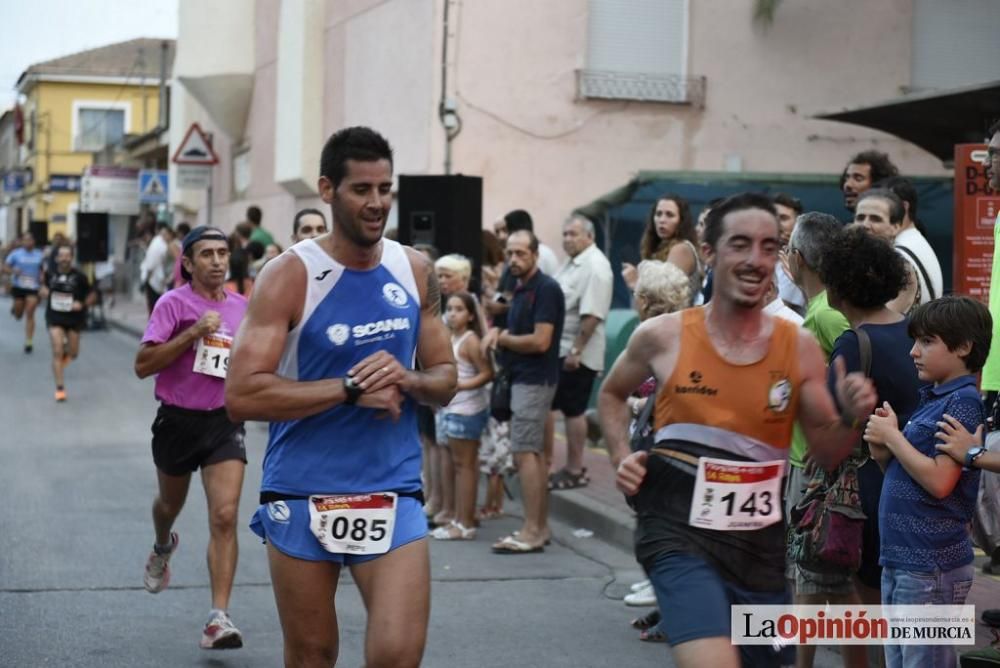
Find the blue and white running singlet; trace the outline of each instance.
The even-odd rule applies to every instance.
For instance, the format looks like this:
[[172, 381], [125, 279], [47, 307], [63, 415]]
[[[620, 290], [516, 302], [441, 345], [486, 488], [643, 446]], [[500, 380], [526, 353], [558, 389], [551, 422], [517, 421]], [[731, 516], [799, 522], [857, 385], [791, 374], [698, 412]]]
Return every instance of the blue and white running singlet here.
[[[303, 261], [307, 274], [307, 292], [301, 321], [289, 332], [277, 374], [300, 382], [343, 377], [352, 366], [380, 349], [389, 352], [406, 368], [413, 369], [420, 322], [420, 298], [412, 268], [403, 246], [394, 241], [383, 238], [381, 264], [368, 271], [345, 269], [312, 240], [303, 241], [288, 249]], [[398, 423], [385, 416], [377, 418], [378, 410], [345, 404], [302, 419], [272, 423], [263, 466], [262, 491], [294, 495], [330, 493], [411, 492], [421, 489], [421, 449], [416, 422], [415, 401], [407, 396]]]

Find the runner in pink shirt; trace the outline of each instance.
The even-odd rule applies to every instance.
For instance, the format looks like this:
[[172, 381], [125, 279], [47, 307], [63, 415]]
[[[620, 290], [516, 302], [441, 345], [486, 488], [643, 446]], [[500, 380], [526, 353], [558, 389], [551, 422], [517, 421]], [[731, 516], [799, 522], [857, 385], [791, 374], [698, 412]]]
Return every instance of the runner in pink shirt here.
[[178, 536], [171, 529], [185, 501], [192, 473], [201, 467], [210, 520], [208, 555], [213, 604], [199, 644], [206, 649], [225, 649], [242, 647], [242, 635], [229, 618], [227, 610], [237, 561], [236, 518], [246, 462], [243, 424], [229, 421], [224, 405], [224, 388], [231, 344], [248, 305], [246, 298], [223, 289], [230, 254], [225, 234], [217, 228], [202, 226], [191, 231], [183, 241], [182, 274], [190, 283], [162, 295], [152, 312], [134, 366], [140, 379], [156, 373], [155, 396], [161, 403], [152, 427], [152, 450], [158, 478], [158, 494], [152, 507], [156, 542], [145, 566], [144, 584], [148, 592], [157, 593], [168, 587], [170, 576], [169, 561], [178, 544]]

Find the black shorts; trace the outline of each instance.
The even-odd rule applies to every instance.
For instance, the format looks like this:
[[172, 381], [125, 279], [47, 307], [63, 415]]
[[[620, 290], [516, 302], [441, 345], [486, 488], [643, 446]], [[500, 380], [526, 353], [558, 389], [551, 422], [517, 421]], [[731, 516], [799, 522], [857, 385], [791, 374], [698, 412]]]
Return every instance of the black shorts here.
[[234, 423], [230, 421], [224, 408], [208, 411], [192, 410], [161, 404], [151, 429], [153, 435], [152, 444], [153, 459], [157, 468], [168, 475], [179, 476], [194, 472], [198, 468], [228, 460], [240, 460], [247, 463], [244, 441], [245, 430], [243, 423]]
[[21, 288], [13, 285], [10, 293], [13, 299], [17, 300], [20, 299], [24, 299], [27, 297], [38, 297], [38, 290]]
[[82, 311], [78, 314], [68, 314], [46, 311], [46, 324], [47, 328], [58, 327], [66, 330], [81, 331], [84, 327], [86, 323], [86, 316]]
[[561, 411], [565, 417], [576, 417], [584, 414], [588, 405], [593, 385], [597, 372], [581, 364], [575, 371], [568, 371], [563, 366], [564, 358], [560, 358], [559, 380], [556, 392], [551, 405], [552, 410]]
[[421, 437], [428, 440], [432, 444], [436, 443], [436, 418], [433, 409], [427, 406], [421, 404], [416, 407], [416, 413], [418, 432]]

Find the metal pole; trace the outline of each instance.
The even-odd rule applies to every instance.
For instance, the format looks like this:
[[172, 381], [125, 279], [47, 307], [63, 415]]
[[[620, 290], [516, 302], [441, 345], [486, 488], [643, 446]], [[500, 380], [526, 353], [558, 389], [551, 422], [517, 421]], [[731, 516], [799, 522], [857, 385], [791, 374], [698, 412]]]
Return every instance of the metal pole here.
[[[207, 192], [207, 225], [212, 226], [213, 195], [214, 165], [209, 167], [209, 182]], [[210, 148], [213, 147], [213, 133], [206, 133], [206, 137]]]

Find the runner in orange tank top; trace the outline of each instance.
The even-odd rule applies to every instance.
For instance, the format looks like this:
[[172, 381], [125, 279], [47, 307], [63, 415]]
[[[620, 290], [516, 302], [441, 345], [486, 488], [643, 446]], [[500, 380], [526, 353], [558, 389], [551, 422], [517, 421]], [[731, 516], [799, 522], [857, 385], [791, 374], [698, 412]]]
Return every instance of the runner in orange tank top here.
[[[663, 616], [662, 625], [678, 667], [782, 666], [791, 663], [790, 653], [766, 646], [732, 645], [729, 606], [786, 603], [781, 487], [793, 421], [798, 421], [809, 439], [811, 457], [831, 470], [850, 452], [860, 435], [857, 426], [873, 409], [877, 398], [872, 384], [861, 374], [845, 374], [841, 364], [836, 394], [846, 413], [839, 414], [826, 387], [824, 356], [811, 334], [762, 313], [780, 247], [778, 223], [772, 202], [763, 195], [746, 193], [728, 198], [708, 214], [703, 249], [716, 276], [712, 300], [707, 306], [653, 318], [640, 325], [603, 384], [599, 399], [602, 428], [621, 491], [635, 499], [638, 516], [636, 555], [652, 581]], [[652, 452], [629, 453], [627, 396], [651, 374], [657, 378], [656, 445]]]

